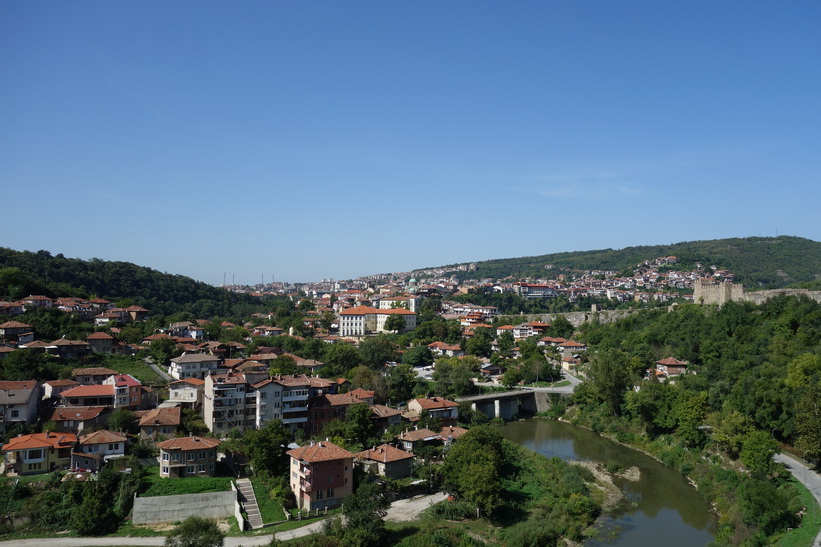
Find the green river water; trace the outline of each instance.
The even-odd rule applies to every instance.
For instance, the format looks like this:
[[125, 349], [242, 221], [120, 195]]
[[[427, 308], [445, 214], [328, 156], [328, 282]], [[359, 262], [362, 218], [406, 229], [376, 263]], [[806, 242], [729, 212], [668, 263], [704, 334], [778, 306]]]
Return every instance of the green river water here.
[[625, 493], [625, 501], [618, 506], [615, 513], [603, 519], [601, 537], [587, 542], [587, 546], [611, 545], [645, 547], [687, 547], [705, 545], [713, 540], [717, 522], [708, 505], [680, 473], [665, 466], [645, 454], [621, 445], [588, 430], [553, 420], [535, 418], [507, 424], [501, 431], [506, 438], [548, 457], [556, 456], [564, 460], [580, 460], [604, 463], [615, 462], [625, 469], [634, 466], [639, 468], [642, 477], [637, 481], [615, 478], [614, 482]]

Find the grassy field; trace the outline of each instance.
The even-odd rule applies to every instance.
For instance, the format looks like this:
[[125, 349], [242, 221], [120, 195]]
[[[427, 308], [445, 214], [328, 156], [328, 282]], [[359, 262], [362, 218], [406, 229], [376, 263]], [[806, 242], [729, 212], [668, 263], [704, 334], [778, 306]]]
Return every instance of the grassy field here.
[[159, 477], [159, 466], [144, 470], [143, 481], [147, 489], [141, 493], [141, 497], [178, 495], [224, 491], [230, 489], [231, 477], [192, 477], [168, 479]]
[[283, 521], [285, 518], [280, 501], [272, 499], [268, 494], [268, 490], [262, 482], [256, 478], [251, 479], [263, 523], [270, 523]]
[[791, 478], [791, 483], [799, 493], [802, 502], [807, 509], [802, 519], [800, 527], [789, 531], [780, 537], [776, 544], [782, 547], [809, 547], [813, 545], [813, 541], [821, 528], [821, 509], [812, 495], [810, 491], [794, 478]]

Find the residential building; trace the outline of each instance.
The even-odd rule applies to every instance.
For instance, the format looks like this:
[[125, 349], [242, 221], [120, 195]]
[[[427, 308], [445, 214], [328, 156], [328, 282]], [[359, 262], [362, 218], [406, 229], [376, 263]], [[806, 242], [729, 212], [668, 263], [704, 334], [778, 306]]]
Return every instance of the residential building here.
[[189, 437], [176, 437], [156, 444], [160, 451], [159, 459], [160, 465], [160, 477], [167, 478], [178, 478], [194, 476], [213, 476], [215, 471], [217, 448], [221, 443], [215, 439], [193, 436]]
[[210, 374], [205, 378], [203, 410], [203, 418], [206, 425], [213, 434], [225, 436], [234, 429], [241, 431], [248, 429], [256, 429], [256, 392], [250, 387], [243, 373]]
[[32, 332], [33, 326], [17, 321], [9, 321], [0, 324], [0, 338], [9, 342], [18, 342], [21, 335]]
[[63, 359], [80, 359], [91, 354], [92, 348], [90, 344], [84, 341], [78, 340], [70, 340], [65, 338], [61, 338], [52, 342], [51, 345], [55, 347], [58, 355]]
[[182, 355], [171, 359], [169, 370], [169, 375], [179, 380], [187, 378], [196, 378], [204, 380], [207, 375], [216, 371], [220, 366], [221, 360], [217, 357], [206, 354], [193, 354], [183, 353]]
[[23, 381], [0, 381], [0, 431], [4, 432], [13, 424], [31, 425], [36, 422], [37, 414], [37, 405], [40, 398], [40, 384], [35, 380], [27, 380]]
[[141, 440], [150, 440], [154, 441], [160, 438], [167, 438], [175, 436], [181, 424], [181, 409], [178, 407], [167, 407], [146, 411], [141, 415], [139, 420], [140, 436]]
[[130, 375], [126, 374], [117, 374], [111, 376], [104, 380], [103, 385], [109, 385], [114, 386], [114, 406], [117, 408], [126, 408], [130, 410], [137, 410], [141, 405], [141, 384], [137, 379]]
[[432, 397], [430, 398], [419, 398], [409, 401], [408, 406], [408, 412], [412, 420], [421, 416], [422, 412], [427, 411], [431, 418], [439, 418], [444, 426], [456, 425], [458, 417], [458, 404], [440, 397]]
[[193, 378], [192, 377], [168, 383], [169, 393], [169, 397], [166, 402], [167, 403], [179, 405], [183, 407], [188, 407], [200, 410], [203, 402], [204, 380]]
[[283, 400], [282, 395], [286, 387], [270, 378], [267, 378], [252, 385], [252, 387], [257, 395], [256, 415], [255, 419], [257, 428], [262, 429], [272, 420], [281, 420], [283, 416], [282, 411]]
[[67, 390], [61, 393], [62, 406], [69, 407], [98, 406], [115, 407], [115, 385], [81, 385]]
[[353, 491], [353, 454], [329, 441], [320, 441], [286, 452], [290, 457], [290, 485], [300, 509], [310, 511], [338, 506]]
[[77, 433], [93, 430], [100, 427], [104, 427], [107, 423], [111, 409], [103, 406], [97, 406], [93, 407], [59, 407], [53, 410], [48, 420], [55, 423], [57, 429], [55, 431]]
[[79, 383], [73, 380], [69, 380], [50, 380], [43, 383], [43, 398], [54, 399], [58, 399], [61, 393], [67, 390], [80, 385]]
[[387, 430], [388, 428], [402, 423], [403, 419], [402, 415], [402, 411], [379, 404], [371, 404], [371, 410], [373, 414], [372, 419], [377, 429], [383, 432]]
[[113, 375], [119, 374], [118, 372], [108, 368], [100, 367], [93, 368], [79, 368], [72, 370], [72, 376], [76, 382], [82, 385], [102, 385], [106, 379]]
[[336, 419], [344, 420], [346, 415], [347, 410], [351, 405], [360, 403], [373, 404], [374, 392], [358, 389], [348, 393], [338, 394], [325, 394], [315, 398], [309, 402], [310, 426], [312, 434], [317, 434], [322, 431], [324, 425]]
[[377, 474], [393, 480], [405, 478], [411, 476], [414, 455], [410, 453], [395, 447], [388, 444], [384, 444], [355, 454], [355, 459], [363, 464], [363, 467], [367, 470], [374, 469]]
[[113, 459], [119, 459], [125, 457], [127, 436], [107, 430], [99, 430], [80, 436], [76, 449], [71, 454], [70, 466], [72, 470], [81, 470], [98, 471], [104, 464]]
[[28, 475], [49, 472], [70, 466], [72, 448], [77, 441], [77, 437], [70, 433], [61, 433], [45, 432], [18, 436], [3, 445], [6, 472], [18, 475]]
[[407, 452], [413, 453], [422, 445], [440, 445], [443, 441], [442, 437], [437, 433], [427, 428], [409, 430], [395, 438], [401, 443], [403, 449]]
[[95, 353], [106, 353], [108, 354], [113, 353], [114, 343], [114, 338], [111, 336], [103, 332], [96, 332], [86, 337], [86, 341]]

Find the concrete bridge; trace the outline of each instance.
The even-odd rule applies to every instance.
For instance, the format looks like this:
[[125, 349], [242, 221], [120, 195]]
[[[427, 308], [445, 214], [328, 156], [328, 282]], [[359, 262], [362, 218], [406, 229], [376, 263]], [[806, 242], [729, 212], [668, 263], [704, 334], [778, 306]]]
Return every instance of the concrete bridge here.
[[[454, 399], [460, 403], [465, 402], [470, 403], [473, 410], [478, 411], [490, 418], [501, 418], [505, 420], [510, 420], [516, 416], [524, 414], [533, 414], [547, 411], [551, 405], [549, 399], [550, 392], [545, 390], [518, 390], [465, 397]], [[561, 393], [562, 397], [569, 394]]]

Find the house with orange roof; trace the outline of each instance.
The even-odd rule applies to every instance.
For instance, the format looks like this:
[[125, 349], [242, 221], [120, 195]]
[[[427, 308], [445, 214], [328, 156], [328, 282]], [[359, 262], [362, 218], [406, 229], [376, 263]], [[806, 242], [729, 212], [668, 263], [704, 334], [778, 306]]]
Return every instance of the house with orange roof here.
[[374, 392], [358, 389], [348, 393], [338, 394], [325, 394], [309, 401], [309, 410], [310, 426], [312, 434], [317, 434], [322, 431], [324, 425], [335, 419], [344, 420], [348, 408], [352, 405], [362, 403], [373, 404]]
[[393, 480], [405, 478], [411, 476], [414, 455], [405, 451], [388, 444], [384, 444], [355, 454], [355, 460], [361, 463], [366, 471], [373, 469], [377, 474]]
[[77, 445], [71, 454], [70, 466], [72, 470], [81, 470], [96, 471], [102, 468], [104, 464], [113, 459], [120, 459], [124, 457], [128, 437], [122, 434], [106, 430], [98, 430], [79, 437]]
[[76, 433], [92, 430], [106, 425], [110, 412], [110, 408], [101, 406], [94, 407], [59, 407], [54, 409], [47, 417], [47, 421], [52, 422], [56, 425], [56, 431]]
[[656, 370], [666, 377], [677, 376], [686, 373], [688, 364], [673, 357], [669, 357], [655, 362]]
[[408, 404], [408, 411], [407, 416], [413, 421], [421, 416], [422, 412], [427, 412], [431, 418], [436, 418], [442, 420], [442, 425], [456, 425], [458, 417], [458, 404], [452, 401], [439, 397], [432, 397], [430, 398], [420, 398], [412, 399]]
[[146, 411], [141, 415], [139, 420], [140, 438], [144, 440], [155, 440], [159, 437], [171, 437], [175, 436], [181, 424], [181, 409], [178, 407], [166, 407]]
[[114, 387], [114, 393], [115, 397], [114, 404], [115, 408], [126, 408], [135, 410], [141, 406], [141, 382], [129, 374], [117, 374], [109, 377], [105, 380], [102, 385], [110, 385]]
[[441, 445], [444, 439], [438, 433], [427, 428], [415, 429], [404, 432], [396, 438], [401, 444], [405, 451], [412, 453], [422, 445]]
[[290, 487], [295, 496], [300, 509], [309, 511], [338, 506], [353, 490], [353, 464], [354, 454], [328, 441], [320, 441], [286, 452], [290, 458]]
[[101, 385], [109, 377], [118, 373], [117, 371], [103, 367], [94, 367], [92, 368], [77, 368], [72, 370], [72, 376], [75, 381], [82, 385]]
[[371, 404], [372, 419], [377, 429], [384, 432], [390, 427], [400, 424], [403, 420], [402, 411], [379, 404]]
[[62, 433], [46, 432], [19, 436], [12, 439], [3, 446], [6, 474], [27, 475], [50, 472], [70, 465], [72, 449], [77, 441], [77, 437], [70, 433]]
[[43, 397], [48, 399], [52, 398], [57, 399], [62, 392], [77, 386], [81, 384], [73, 380], [64, 379], [66, 380], [51, 380], [43, 382]]
[[114, 338], [109, 334], [102, 332], [96, 332], [87, 336], [85, 340], [91, 347], [93, 352], [100, 353], [113, 353], [114, 343]]
[[169, 397], [167, 403], [193, 408], [196, 410], [200, 410], [203, 400], [204, 380], [196, 378], [188, 378], [171, 382], [168, 384], [169, 392]]
[[17, 321], [8, 321], [0, 324], [0, 336], [4, 341], [13, 342], [17, 342], [21, 335], [32, 332], [33, 326]]
[[216, 439], [194, 436], [188, 437], [176, 437], [156, 444], [159, 449], [160, 477], [165, 478], [178, 478], [198, 476], [213, 476], [215, 472], [217, 449], [221, 443]]
[[60, 394], [62, 406], [69, 407], [92, 406], [102, 406], [114, 408], [115, 404], [115, 385], [82, 385], [66, 390]]

